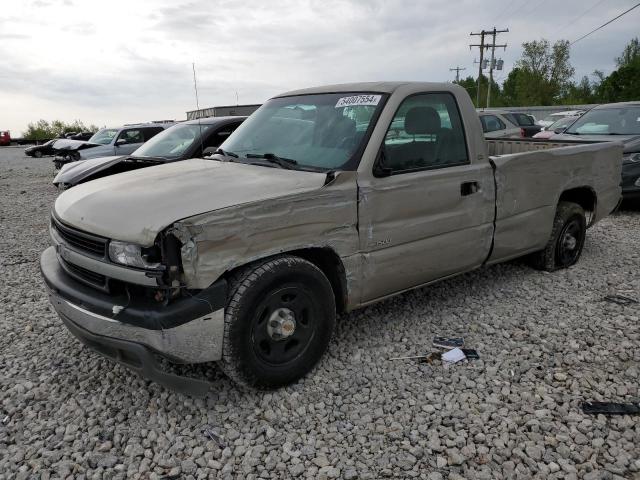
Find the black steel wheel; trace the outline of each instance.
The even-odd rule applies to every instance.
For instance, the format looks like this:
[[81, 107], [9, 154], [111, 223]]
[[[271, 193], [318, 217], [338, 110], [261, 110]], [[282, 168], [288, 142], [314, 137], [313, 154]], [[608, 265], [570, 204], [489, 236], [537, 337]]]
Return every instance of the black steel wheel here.
[[43, 155], [41, 151], [40, 150], [36, 150], [34, 153], [34, 157], [39, 158], [41, 158]]
[[225, 328], [222, 360], [220, 364], [224, 372], [238, 383], [255, 388], [275, 388], [294, 382], [311, 370], [326, 350], [334, 328], [336, 312], [335, 300], [330, 282], [321, 270], [309, 261], [294, 256], [278, 256], [241, 270], [234, 275], [230, 283], [229, 301], [225, 313]]
[[553, 271], [574, 265], [579, 259], [582, 252], [586, 236], [586, 221], [584, 209], [579, 205], [572, 202], [560, 202], [557, 209], [550, 238], [544, 249], [529, 256], [530, 264], [535, 268], [547, 271]]

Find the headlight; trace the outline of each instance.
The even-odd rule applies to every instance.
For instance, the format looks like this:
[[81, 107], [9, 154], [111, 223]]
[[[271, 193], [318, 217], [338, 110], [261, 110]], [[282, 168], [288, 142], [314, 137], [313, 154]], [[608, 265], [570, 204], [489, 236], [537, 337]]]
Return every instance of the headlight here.
[[640, 153], [632, 153], [627, 156], [624, 156], [624, 160], [629, 161], [635, 163], [640, 163]]
[[112, 240], [109, 244], [109, 257], [113, 262], [129, 266], [148, 269], [159, 269], [162, 264], [149, 260], [152, 255], [151, 249], [144, 248], [138, 245]]

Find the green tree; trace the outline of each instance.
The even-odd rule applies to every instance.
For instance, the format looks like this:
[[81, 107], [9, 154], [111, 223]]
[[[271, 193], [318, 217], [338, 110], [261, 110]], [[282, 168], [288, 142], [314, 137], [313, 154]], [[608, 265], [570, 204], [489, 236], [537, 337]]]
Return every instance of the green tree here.
[[507, 80], [510, 84], [508, 88], [510, 97], [515, 105], [551, 105], [557, 103], [567, 96], [572, 84], [571, 79], [575, 71], [570, 62], [569, 42], [565, 40], [559, 40], [552, 46], [546, 38], [538, 41], [524, 42], [522, 56], [516, 63], [516, 68], [510, 74]]
[[616, 59], [618, 68], [605, 78], [603, 78], [597, 87], [596, 91], [599, 101], [607, 103], [636, 100], [640, 99], [640, 43], [638, 38], [634, 38], [626, 46], [621, 56]]
[[25, 139], [39, 141], [47, 139], [57, 138], [64, 135], [65, 133], [76, 132], [96, 131], [100, 128], [93, 124], [86, 126], [81, 120], [75, 120], [70, 123], [66, 123], [60, 120], [54, 120], [50, 122], [40, 118], [37, 122], [28, 124], [26, 131], [22, 132]]
[[621, 56], [616, 58], [616, 63], [618, 68], [624, 67], [632, 64], [636, 62], [640, 57], [640, 42], [637, 36], [631, 40], [629, 44], [625, 48]]
[[[478, 84], [476, 79], [471, 76], [468, 76], [457, 83], [466, 89], [476, 107], [477, 93]], [[490, 107], [508, 106], [503, 102], [500, 85], [494, 81], [492, 83]], [[480, 83], [480, 107], [486, 107], [486, 102], [489, 80], [487, 76], [482, 75]]]

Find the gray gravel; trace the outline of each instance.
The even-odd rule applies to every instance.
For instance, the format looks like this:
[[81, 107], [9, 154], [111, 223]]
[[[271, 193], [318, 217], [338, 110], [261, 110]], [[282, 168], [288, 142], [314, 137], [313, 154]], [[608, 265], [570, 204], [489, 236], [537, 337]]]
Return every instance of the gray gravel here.
[[[536, 272], [517, 262], [484, 269], [386, 301], [341, 318], [329, 352], [312, 374], [296, 385], [271, 393], [242, 392], [213, 368], [198, 370], [214, 377], [214, 386], [208, 399], [193, 399], [168, 391], [108, 362], [82, 346], [64, 328], [48, 304], [38, 270], [39, 253], [48, 245], [47, 228], [49, 210], [56, 193], [50, 183], [53, 173], [50, 161], [23, 158], [21, 149], [0, 148], [0, 273], [0, 479], [55, 478], [363, 478], [488, 479], [545, 477], [549, 479], [640, 479], [640, 417], [585, 416], [578, 407], [581, 399], [638, 401], [640, 366], [639, 307], [617, 306], [600, 300], [606, 293], [620, 293], [640, 298], [640, 212], [625, 210], [590, 230], [582, 261], [570, 270], [551, 274]], [[449, 367], [387, 361], [389, 357], [427, 352], [435, 334], [464, 336], [467, 345], [477, 349], [482, 360]], [[202, 433], [205, 426], [222, 437], [222, 444]]]

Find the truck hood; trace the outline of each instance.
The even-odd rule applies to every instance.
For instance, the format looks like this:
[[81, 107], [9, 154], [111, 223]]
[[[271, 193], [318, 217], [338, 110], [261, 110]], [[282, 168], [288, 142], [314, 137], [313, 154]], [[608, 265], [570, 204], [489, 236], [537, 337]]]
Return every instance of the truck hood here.
[[56, 150], [63, 151], [73, 151], [82, 150], [88, 148], [92, 148], [101, 145], [96, 143], [91, 143], [87, 141], [76, 140], [68, 139], [59, 139], [53, 143], [52, 147]]
[[71, 186], [75, 185], [87, 177], [93, 174], [103, 170], [123, 160], [127, 156], [111, 156], [109, 157], [100, 157], [92, 159], [76, 161], [63, 165], [61, 169], [52, 182], [55, 186], [61, 184]]
[[561, 134], [554, 134], [551, 138], [551, 140], [581, 140], [588, 141], [611, 142], [619, 142], [623, 144], [624, 149], [624, 153], [636, 152], [640, 151], [640, 135], [575, 135], [563, 133]]
[[55, 202], [54, 211], [57, 217], [65, 223], [87, 232], [113, 239], [135, 243], [145, 246], [152, 245], [158, 233], [176, 221], [199, 214], [245, 203], [253, 202], [315, 190], [323, 186], [326, 177], [325, 173], [307, 172], [212, 160], [191, 159], [109, 176], [79, 185], [62, 193]]

